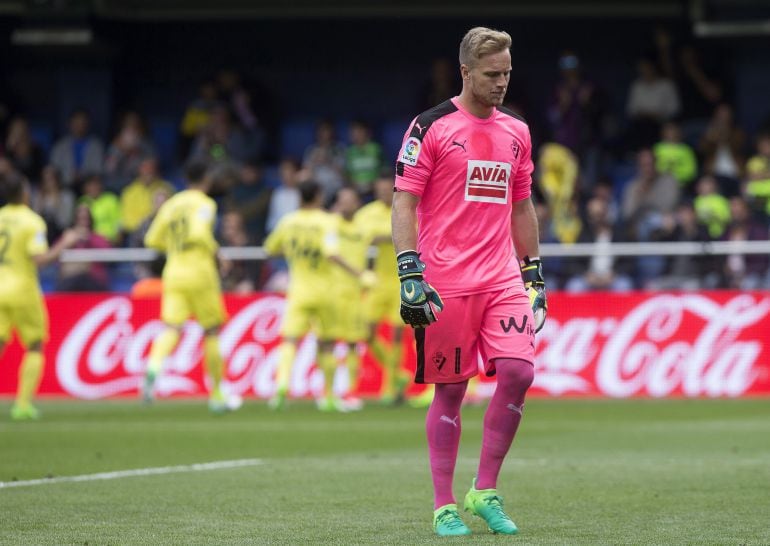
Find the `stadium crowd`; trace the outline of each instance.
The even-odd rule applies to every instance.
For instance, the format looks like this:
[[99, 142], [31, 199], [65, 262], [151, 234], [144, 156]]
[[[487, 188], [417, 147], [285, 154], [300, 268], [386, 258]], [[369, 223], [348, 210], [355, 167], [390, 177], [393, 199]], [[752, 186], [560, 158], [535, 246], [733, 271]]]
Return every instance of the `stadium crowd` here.
[[[770, 236], [770, 119], [751, 137], [736, 121], [728, 83], [715, 67], [706, 66], [693, 46], [674, 48], [667, 32], [658, 30], [648, 53], [638, 61], [637, 78], [629, 82], [625, 113], [613, 112], [603, 91], [575, 52], [565, 51], [558, 60], [559, 81], [551, 93], [546, 112], [537, 112], [548, 123], [532, 129], [537, 149], [534, 188], [542, 242], [571, 242], [768, 240]], [[210, 165], [215, 182], [214, 196], [219, 204], [218, 240], [224, 246], [260, 245], [282, 216], [299, 207], [298, 184], [307, 179], [320, 183], [328, 205], [342, 187], [356, 188], [365, 203], [371, 200], [374, 180], [391, 176], [395, 158], [387, 157], [374, 129], [364, 121], [352, 121], [347, 135], [337, 135], [335, 120], [318, 121], [314, 141], [300, 158], [265, 151], [278, 148], [261, 125], [248, 90], [237, 73], [227, 70], [202, 83], [179, 122], [177, 163], [163, 170], [141, 111], [122, 112], [109, 142], [92, 132], [87, 109], [72, 111], [66, 131], [47, 152], [35, 139], [23, 112], [6, 112], [0, 123], [0, 175], [15, 171], [25, 176], [32, 188], [31, 207], [47, 221], [49, 238], [55, 241], [69, 226], [78, 226], [84, 235], [76, 248], [139, 247], [156, 210], [184, 183], [178, 174], [188, 161], [203, 160]], [[548, 286], [572, 291], [695, 288], [770, 288], [769, 258], [765, 255], [548, 258]], [[134, 279], [151, 275], [152, 267], [111, 266], [95, 263], [66, 263], [43, 275], [45, 289], [67, 290], [126, 289]], [[280, 263], [222, 261], [220, 271], [226, 291], [246, 292], [276, 285], [270, 279], [282, 270]], [[425, 109], [458, 93], [459, 83], [453, 63], [440, 58], [433, 66], [430, 83], [419, 92]], [[509, 107], [525, 115], [531, 114], [510, 91]]]

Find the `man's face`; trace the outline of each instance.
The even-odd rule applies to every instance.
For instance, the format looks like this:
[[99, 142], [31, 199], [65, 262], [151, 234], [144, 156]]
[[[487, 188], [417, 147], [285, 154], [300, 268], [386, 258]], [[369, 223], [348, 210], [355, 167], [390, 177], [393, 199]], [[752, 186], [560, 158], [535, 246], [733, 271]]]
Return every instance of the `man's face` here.
[[76, 137], [81, 138], [88, 134], [89, 126], [89, 120], [88, 116], [83, 113], [79, 113], [72, 116], [70, 123], [70, 130], [72, 134]]
[[465, 84], [469, 89], [474, 99], [479, 103], [488, 107], [499, 106], [503, 104], [509, 81], [512, 68], [510, 50], [505, 50], [500, 52], [487, 55], [478, 60], [472, 68], [463, 64], [461, 68]]
[[344, 188], [338, 193], [336, 205], [335, 207], [340, 214], [347, 217], [353, 215], [359, 207], [359, 199], [356, 191], [348, 188]]
[[378, 178], [374, 184], [374, 190], [375, 198], [389, 206], [392, 206], [393, 196], [393, 180], [389, 178]]

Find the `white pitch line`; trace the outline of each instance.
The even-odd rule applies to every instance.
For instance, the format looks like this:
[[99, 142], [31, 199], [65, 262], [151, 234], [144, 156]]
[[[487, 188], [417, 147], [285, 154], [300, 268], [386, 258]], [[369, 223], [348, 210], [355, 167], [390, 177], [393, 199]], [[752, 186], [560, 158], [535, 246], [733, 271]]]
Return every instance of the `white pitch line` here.
[[254, 466], [264, 464], [261, 459], [241, 459], [235, 460], [162, 467], [156, 467], [116, 471], [82, 475], [57, 477], [19, 481], [0, 482], [0, 489], [18, 487], [63, 483], [119, 479], [123, 478], [205, 471]]

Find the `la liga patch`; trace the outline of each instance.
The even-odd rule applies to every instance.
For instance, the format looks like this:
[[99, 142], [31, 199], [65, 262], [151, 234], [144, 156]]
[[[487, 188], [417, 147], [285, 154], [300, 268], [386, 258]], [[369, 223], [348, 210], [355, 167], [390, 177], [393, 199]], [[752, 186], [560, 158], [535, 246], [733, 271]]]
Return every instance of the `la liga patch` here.
[[411, 137], [406, 140], [400, 156], [400, 161], [411, 166], [416, 166], [421, 149], [422, 144], [420, 140], [414, 137]]

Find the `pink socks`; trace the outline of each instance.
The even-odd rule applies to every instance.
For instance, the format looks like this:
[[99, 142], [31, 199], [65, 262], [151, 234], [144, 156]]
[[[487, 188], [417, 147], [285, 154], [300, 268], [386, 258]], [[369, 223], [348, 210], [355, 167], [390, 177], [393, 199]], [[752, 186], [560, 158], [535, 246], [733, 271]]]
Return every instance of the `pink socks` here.
[[452, 490], [453, 477], [461, 433], [460, 410], [467, 385], [466, 381], [461, 383], [447, 384], [436, 384], [434, 397], [426, 416], [426, 424], [431, 470], [434, 487], [434, 509], [455, 502]]
[[481, 455], [475, 488], [479, 490], [496, 488], [497, 479], [504, 459], [510, 448], [520, 422], [526, 393], [534, 378], [534, 366], [527, 361], [515, 359], [495, 359], [497, 387], [485, 414]]

